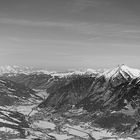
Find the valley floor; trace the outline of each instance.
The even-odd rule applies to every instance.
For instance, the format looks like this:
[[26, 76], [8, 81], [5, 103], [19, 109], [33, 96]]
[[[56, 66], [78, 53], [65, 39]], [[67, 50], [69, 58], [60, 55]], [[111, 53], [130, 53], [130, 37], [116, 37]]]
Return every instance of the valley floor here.
[[[88, 114], [88, 112], [82, 109], [83, 108], [77, 109], [75, 108], [67, 110], [60, 110], [56, 112], [53, 108], [48, 108], [42, 109], [36, 108], [39, 102], [29, 101], [27, 104], [27, 102], [23, 104], [15, 106], [9, 107], [1, 107], [0, 109], [2, 113], [0, 115], [0, 136], [1, 140], [55, 140], [133, 140], [138, 139], [138, 135], [134, 138], [127, 133], [126, 134], [116, 133], [111, 130], [109, 131], [108, 129], [102, 128], [98, 125], [94, 123], [94, 119], [93, 116], [95, 115]], [[96, 115], [99, 114], [100, 113], [96, 113]]]

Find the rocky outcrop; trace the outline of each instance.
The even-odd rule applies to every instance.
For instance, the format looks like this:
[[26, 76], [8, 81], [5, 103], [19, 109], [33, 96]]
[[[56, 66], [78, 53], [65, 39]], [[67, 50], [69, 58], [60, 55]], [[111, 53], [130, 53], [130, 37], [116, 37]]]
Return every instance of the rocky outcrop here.
[[57, 80], [52, 82], [50, 86], [48, 87], [47, 92], [50, 93], [49, 97], [42, 103], [39, 105], [40, 107], [51, 106], [58, 108], [61, 106], [71, 104], [69, 105], [74, 105], [76, 104], [87, 96], [89, 91], [92, 84], [95, 79], [94, 75], [93, 77], [89, 75], [72, 75], [74, 76], [70, 77], [65, 78], [65, 77], [58, 79]]
[[25, 74], [17, 74], [13, 76], [7, 76], [3, 75], [2, 77], [8, 79], [9, 79], [14, 82], [19, 83], [26, 86], [27, 87], [31, 88], [32, 89], [46, 89], [49, 82], [49, 78], [50, 79], [53, 77], [49, 74], [38, 73], [35, 73], [31, 74], [27, 74], [29, 75]]
[[12, 111], [6, 109], [0, 108], [0, 131], [2, 127], [3, 128], [6, 129], [4, 130], [10, 129], [14, 132], [17, 131], [17, 135], [18, 133], [19, 137], [24, 138], [26, 137], [26, 130], [24, 129], [29, 128], [29, 124], [26, 119], [24, 115], [18, 112]]
[[0, 105], [2, 106], [9, 105], [13, 105], [13, 104], [18, 102], [25, 101], [29, 98], [33, 96], [35, 96], [35, 92], [29, 88], [21, 84], [13, 82], [13, 81], [6, 79], [0, 78]]

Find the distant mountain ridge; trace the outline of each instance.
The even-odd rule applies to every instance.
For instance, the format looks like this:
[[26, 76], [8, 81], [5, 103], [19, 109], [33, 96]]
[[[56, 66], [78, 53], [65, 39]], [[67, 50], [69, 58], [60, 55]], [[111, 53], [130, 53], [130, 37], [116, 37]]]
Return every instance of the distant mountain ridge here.
[[46, 70], [40, 68], [28, 67], [23, 66], [19, 66], [13, 65], [15, 66], [0, 66], [0, 75], [4, 75], [11, 76], [19, 74], [24, 74], [28, 75], [32, 73], [37, 73], [35, 74], [40, 73], [48, 74], [50, 73]]
[[75, 70], [63, 72], [49, 71], [45, 69], [31, 67], [19, 66], [14, 65], [12, 66], [0, 66], [0, 75], [7, 74], [11, 75], [13, 74], [17, 75], [15, 74], [27, 74], [25, 75], [32, 74], [51, 74], [53, 76], [66, 76], [74, 74], [81, 74], [88, 73], [92, 74], [93, 73], [98, 74], [102, 74], [102, 73], [106, 75], [107, 76], [111, 75], [112, 74], [116, 71], [121, 70], [119, 71], [124, 71], [130, 75], [136, 77], [140, 76], [140, 70], [132, 68], [129, 67], [123, 64], [124, 65], [119, 65], [118, 67], [111, 69], [99, 69], [95, 70], [93, 69], [79, 70]]

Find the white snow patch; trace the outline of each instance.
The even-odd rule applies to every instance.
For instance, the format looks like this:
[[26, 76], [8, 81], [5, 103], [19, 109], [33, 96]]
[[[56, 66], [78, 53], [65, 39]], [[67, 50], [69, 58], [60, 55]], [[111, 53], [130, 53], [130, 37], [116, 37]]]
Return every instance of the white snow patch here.
[[9, 124], [16, 125], [18, 124], [5, 120], [0, 118], [0, 122]]
[[94, 138], [99, 139], [103, 138], [104, 137], [111, 137], [109, 138], [114, 137], [115, 137], [117, 136], [113, 135], [109, 132], [106, 131], [108, 130], [96, 129], [97, 130], [92, 132], [92, 136], [94, 136]]
[[78, 75], [91, 74], [97, 74], [99, 73], [95, 70], [91, 69], [88, 69], [84, 71], [80, 70], [78, 70], [67, 72], [58, 73], [54, 73], [50, 74], [54, 77], [55, 76], [61, 77], [60, 78], [64, 77], [68, 77], [74, 75]]
[[[85, 130], [84, 130], [79, 126], [71, 126], [68, 124], [67, 123], [65, 127], [67, 128], [63, 129], [68, 132], [70, 134], [75, 135], [73, 136], [78, 136], [84, 138], [88, 138], [89, 137]], [[82, 133], [82, 131], [83, 131], [83, 132]]]
[[[94, 128], [91, 130], [90, 128], [85, 130], [85, 129], [79, 126], [71, 126], [68, 124], [67, 123], [64, 129], [66, 131], [70, 134], [77, 136], [79, 136], [83, 138], [89, 138], [89, 135], [88, 134], [92, 135], [95, 139], [100, 139], [105, 137], [109, 137], [111, 139], [112, 138], [116, 138], [117, 136], [116, 135], [112, 135], [112, 133], [106, 131], [108, 130], [98, 129], [100, 128]], [[87, 126], [90, 124], [86, 124]]]
[[56, 125], [50, 122], [45, 121], [41, 121], [41, 120], [37, 122], [34, 122], [33, 124], [34, 126], [38, 126], [37, 127], [46, 129], [49, 128], [53, 130], [55, 129]]
[[122, 70], [128, 73], [132, 74], [132, 76], [137, 77], [139, 77], [140, 75], [140, 70], [128, 67], [129, 66], [123, 65], [121, 67]]
[[0, 127], [0, 131], [5, 132], [10, 132], [12, 134], [18, 134], [19, 132], [10, 128], [2, 127]]
[[15, 89], [9, 88], [7, 89], [11, 91], [17, 91]]
[[125, 138], [119, 138], [116, 140], [136, 140], [136, 139], [129, 137]]
[[0, 80], [1, 83], [6, 84], [6, 82], [2, 80]]
[[33, 110], [33, 112], [32, 109], [33, 108], [37, 105], [33, 105], [31, 106], [18, 106], [14, 108], [11, 109], [11, 110], [20, 112], [21, 113], [25, 115], [29, 115], [28, 114], [32, 111], [32, 113], [32, 115], [38, 112], [36, 111], [38, 110]]
[[65, 134], [65, 136], [63, 133], [63, 135], [51, 133], [48, 133], [53, 136], [58, 140], [66, 140], [72, 138], [74, 136], [69, 136]]
[[118, 68], [113, 68], [115, 69], [109, 69], [103, 72], [102, 75], [103, 75], [107, 78], [109, 78], [113, 76], [113, 75], [117, 73]]

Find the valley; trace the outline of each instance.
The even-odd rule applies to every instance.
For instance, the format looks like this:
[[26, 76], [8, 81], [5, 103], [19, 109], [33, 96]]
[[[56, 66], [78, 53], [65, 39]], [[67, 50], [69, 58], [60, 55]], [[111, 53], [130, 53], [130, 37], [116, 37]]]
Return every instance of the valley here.
[[3, 140], [72, 140], [135, 140], [140, 139], [140, 132], [137, 124], [140, 120], [139, 114], [140, 104], [140, 71], [135, 69], [130, 68], [124, 65], [122, 65], [110, 70], [98, 71], [93, 70], [63, 73], [31, 73], [2, 74], [0, 78], [0, 91], [1, 95], [0, 110], [0, 139]]

